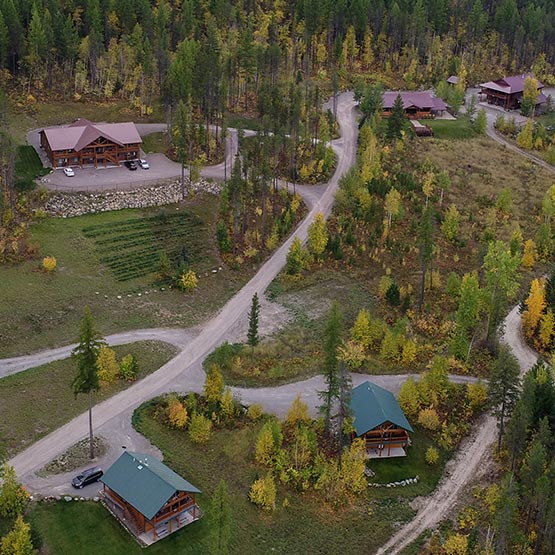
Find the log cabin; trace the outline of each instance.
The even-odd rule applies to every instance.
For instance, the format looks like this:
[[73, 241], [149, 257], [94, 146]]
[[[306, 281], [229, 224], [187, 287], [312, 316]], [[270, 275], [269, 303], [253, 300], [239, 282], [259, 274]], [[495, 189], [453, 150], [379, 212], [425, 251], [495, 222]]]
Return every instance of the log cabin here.
[[94, 123], [82, 118], [69, 125], [45, 128], [40, 131], [40, 143], [51, 163], [53, 168], [69, 166], [95, 166], [93, 167], [112, 165], [119, 166], [121, 161], [138, 159], [140, 155], [141, 138], [134, 123], [130, 122], [122, 123]]
[[371, 382], [367, 381], [353, 389], [350, 406], [354, 421], [354, 437], [365, 438], [367, 455], [369, 458], [406, 457], [406, 450], [410, 443], [409, 435], [413, 430], [393, 394]]
[[102, 487], [100, 497], [105, 506], [142, 546], [147, 546], [201, 518], [202, 512], [196, 502], [196, 495], [200, 493], [198, 489], [154, 457], [146, 454], [125, 451], [106, 472], [101, 479]]
[[[507, 110], [519, 109], [522, 101], [525, 80], [529, 77], [534, 77], [530, 74], [523, 74], [514, 76], [504, 77], [500, 79], [480, 84], [480, 94], [485, 95], [487, 103], [499, 106]], [[536, 110], [546, 102], [547, 98], [542, 92], [544, 85], [538, 81], [538, 96], [536, 100]]]
[[387, 91], [383, 93], [383, 117], [389, 117], [397, 96], [401, 96], [402, 101], [405, 113], [408, 119], [430, 119], [443, 114], [447, 108], [446, 105], [442, 99], [431, 95], [430, 93], [422, 91]]

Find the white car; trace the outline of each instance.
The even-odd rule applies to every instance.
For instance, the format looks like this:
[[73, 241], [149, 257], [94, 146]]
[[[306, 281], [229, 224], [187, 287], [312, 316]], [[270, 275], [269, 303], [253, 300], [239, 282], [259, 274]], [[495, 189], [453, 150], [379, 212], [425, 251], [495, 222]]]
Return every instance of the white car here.
[[139, 164], [141, 168], [146, 170], [150, 168], [149, 164], [148, 163], [145, 159], [140, 159], [139, 162]]
[[64, 174], [69, 177], [71, 177], [75, 176], [75, 174], [74, 170], [70, 167], [64, 167], [63, 170]]

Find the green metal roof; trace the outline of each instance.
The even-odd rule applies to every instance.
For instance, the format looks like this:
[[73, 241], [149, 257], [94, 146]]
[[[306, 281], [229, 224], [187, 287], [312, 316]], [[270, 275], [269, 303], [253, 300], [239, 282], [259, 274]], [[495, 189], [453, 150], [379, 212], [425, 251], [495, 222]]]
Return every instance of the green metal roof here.
[[101, 480], [107, 486], [149, 519], [155, 516], [162, 506], [178, 491], [183, 491], [195, 493], [200, 493], [200, 491], [157, 459], [149, 455], [141, 453], [134, 453], [125, 451], [104, 474]]
[[390, 422], [410, 432], [414, 432], [406, 418], [397, 401], [392, 393], [368, 381], [367, 381], [353, 389], [350, 406], [354, 420], [354, 426], [357, 437], [377, 427], [386, 422]]

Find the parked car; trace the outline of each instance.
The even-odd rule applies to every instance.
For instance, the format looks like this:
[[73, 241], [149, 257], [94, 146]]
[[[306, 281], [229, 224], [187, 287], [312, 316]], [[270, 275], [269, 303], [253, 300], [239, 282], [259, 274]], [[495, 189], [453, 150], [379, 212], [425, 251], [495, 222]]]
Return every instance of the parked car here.
[[88, 485], [97, 481], [103, 476], [103, 472], [100, 467], [93, 467], [83, 471], [72, 479], [72, 483], [73, 487], [80, 489], [87, 485]]
[[137, 163], [134, 161], [130, 160], [126, 160], [127, 161], [124, 161], [125, 168], [126, 166], [129, 170], [134, 171], [137, 169]]
[[63, 170], [64, 174], [69, 177], [71, 177], [75, 176], [75, 174], [74, 170], [70, 167], [64, 167]]
[[148, 161], [144, 159], [140, 159], [139, 162], [140, 167], [143, 169], [148, 170], [150, 167]]

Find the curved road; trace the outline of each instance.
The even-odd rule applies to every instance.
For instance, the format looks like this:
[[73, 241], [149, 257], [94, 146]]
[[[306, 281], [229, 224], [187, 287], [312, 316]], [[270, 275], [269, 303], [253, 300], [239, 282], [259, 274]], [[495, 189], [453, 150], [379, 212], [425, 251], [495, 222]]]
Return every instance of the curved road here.
[[[284, 265], [286, 256], [294, 236], [299, 236], [302, 241], [306, 240], [308, 227], [317, 213], [329, 214], [340, 179], [354, 163], [356, 154], [357, 124], [352, 93], [344, 93], [339, 96], [337, 115], [341, 130], [341, 138], [333, 141], [332, 145], [338, 156], [337, 169], [319, 199], [295, 231], [261, 268], [258, 272], [224, 307], [215, 317], [208, 321], [199, 334], [190, 341], [178, 355], [157, 371], [133, 386], [96, 406], [94, 410], [94, 424], [100, 435], [108, 427], [113, 434], [122, 429], [122, 440], [133, 439], [126, 431], [121, 419], [127, 419], [135, 406], [161, 392], [176, 389], [176, 384], [202, 383], [204, 379], [201, 363], [205, 356], [225, 339], [227, 332], [249, 307], [254, 293], [262, 294]], [[22, 481], [33, 491], [34, 473], [55, 457], [83, 438], [88, 428], [88, 414], [84, 413], [24, 450], [9, 461]]]

